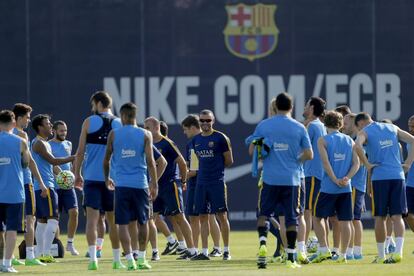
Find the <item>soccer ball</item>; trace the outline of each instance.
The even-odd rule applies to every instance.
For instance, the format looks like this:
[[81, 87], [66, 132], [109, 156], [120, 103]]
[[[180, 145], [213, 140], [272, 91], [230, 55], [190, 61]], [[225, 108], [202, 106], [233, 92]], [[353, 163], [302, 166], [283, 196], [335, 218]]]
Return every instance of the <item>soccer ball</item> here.
[[307, 251], [310, 253], [314, 253], [316, 252], [318, 248], [318, 243], [319, 245], [317, 237], [313, 236], [314, 237], [310, 237], [307, 242], [306, 247], [307, 245]]
[[72, 189], [74, 186], [75, 177], [73, 173], [71, 171], [67, 170], [63, 170], [57, 175], [56, 180], [57, 183], [60, 189], [67, 190]]

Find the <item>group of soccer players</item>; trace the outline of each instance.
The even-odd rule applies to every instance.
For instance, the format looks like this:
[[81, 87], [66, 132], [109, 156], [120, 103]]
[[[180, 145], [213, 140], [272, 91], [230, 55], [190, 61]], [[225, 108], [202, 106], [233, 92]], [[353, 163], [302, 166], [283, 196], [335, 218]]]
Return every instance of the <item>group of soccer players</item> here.
[[[257, 264], [259, 268], [267, 268], [267, 234], [269, 230], [268, 221], [273, 222], [278, 216], [280, 224], [275, 223], [277, 228], [276, 234], [285, 249], [285, 258], [278, 256], [280, 252], [275, 252], [276, 261], [284, 261], [287, 267], [296, 268], [301, 264], [318, 263], [328, 259], [345, 264], [349, 259], [362, 260], [362, 230], [361, 215], [364, 209], [366, 191], [372, 199], [372, 214], [375, 218], [375, 232], [378, 254], [372, 263], [399, 263], [402, 259], [405, 227], [403, 217], [413, 231], [414, 204], [413, 189], [414, 170], [412, 164], [414, 157], [414, 115], [409, 120], [409, 133], [390, 123], [375, 122], [367, 112], [352, 114], [348, 106], [339, 106], [335, 110], [325, 111], [325, 100], [319, 97], [311, 97], [307, 102], [303, 113], [305, 120], [302, 124], [290, 117], [293, 105], [292, 98], [286, 93], [280, 93], [270, 104], [269, 117], [258, 124], [254, 132], [247, 140], [249, 151], [256, 163], [259, 158], [263, 163], [262, 175], [259, 184], [258, 220], [259, 248]], [[308, 257], [306, 245], [312, 226], [318, 239], [317, 252]], [[388, 216], [395, 235], [395, 248], [391, 251], [389, 246], [385, 244], [387, 233], [386, 222]], [[334, 245], [331, 252], [328, 241], [329, 225], [332, 225]], [[400, 141], [407, 145], [407, 158], [403, 161]]]
[[[206, 109], [198, 115], [189, 115], [182, 123], [184, 132], [192, 141], [188, 143], [184, 158], [173, 141], [166, 136], [167, 126], [154, 117], [145, 118], [144, 128], [138, 127], [136, 122], [137, 108], [133, 103], [124, 104], [120, 109], [121, 119], [111, 113], [112, 100], [108, 93], [101, 91], [93, 94], [90, 101], [93, 113], [83, 123], [76, 155], [72, 155], [72, 143], [66, 140], [67, 127], [64, 121], [57, 121], [52, 125], [49, 115], [39, 114], [33, 118], [31, 125], [37, 136], [30, 142], [25, 130], [29, 125], [32, 108], [25, 104], [15, 104], [13, 111], [3, 110], [0, 114], [1, 139], [0, 162], [0, 188], [1, 258], [3, 262], [0, 267], [2, 272], [16, 272], [14, 265], [44, 265], [55, 262], [50, 249], [58, 231], [59, 210], [65, 209], [69, 213], [67, 249], [73, 255], [80, 255], [73, 244], [78, 220], [78, 207], [75, 189], [63, 190], [56, 185], [55, 176], [62, 170], [73, 170], [75, 175], [75, 187], [83, 191], [83, 204], [86, 214], [86, 235], [88, 244], [89, 270], [97, 270], [107, 220], [113, 252], [113, 269], [127, 268], [131, 270], [151, 268], [145, 257], [148, 239], [152, 247], [152, 261], [160, 260], [157, 245], [157, 227], [168, 239], [163, 255], [178, 254], [178, 259], [207, 260], [211, 257], [221, 257], [225, 260], [230, 260], [229, 241], [230, 228], [227, 216], [227, 198], [224, 180], [224, 168], [233, 163], [230, 141], [224, 134], [213, 129], [214, 114]], [[16, 233], [25, 230], [26, 259], [23, 263], [13, 256], [16, 240]], [[208, 253], [208, 235], [211, 230], [214, 243], [214, 249]], [[172, 236], [165, 219], [170, 220], [178, 239]], [[183, 188], [189, 190], [185, 209], [182, 197]], [[122, 263], [120, 244], [128, 263], [127, 267]], [[190, 171], [190, 155], [197, 166]], [[198, 252], [198, 240], [201, 233], [202, 251]], [[222, 253], [219, 238], [222, 233], [224, 247]], [[184, 213], [190, 217], [191, 228]], [[33, 245], [36, 237], [36, 253]]]
[[[227, 188], [224, 178], [224, 169], [234, 164], [229, 137], [213, 128], [215, 120], [212, 110], [202, 110], [199, 115], [189, 114], [182, 122], [183, 131], [189, 140], [183, 155], [168, 135], [168, 125], [154, 117], [145, 118], [143, 129], [137, 126], [137, 105], [126, 102], [120, 109], [120, 119], [111, 113], [112, 100], [108, 93], [99, 90], [89, 98], [93, 114], [83, 121], [77, 152], [72, 156], [72, 143], [66, 139], [68, 129], [65, 122], [57, 121], [52, 124], [48, 115], [40, 114], [34, 117], [31, 125], [37, 136], [30, 141], [25, 130], [29, 125], [32, 108], [25, 104], [16, 104], [13, 109], [0, 111], [0, 244], [1, 272], [16, 272], [14, 265], [24, 264], [30, 266], [55, 262], [51, 252], [53, 242], [59, 231], [59, 211], [64, 209], [69, 214], [66, 250], [73, 255], [80, 255], [73, 244], [78, 220], [78, 205], [75, 189], [63, 190], [56, 185], [55, 176], [62, 170], [73, 170], [75, 177], [75, 187], [83, 192], [83, 205], [86, 215], [86, 235], [88, 246], [89, 270], [97, 270], [107, 221], [113, 256], [113, 269], [150, 269], [151, 265], [146, 259], [146, 249], [149, 242], [152, 248], [151, 261], [159, 261], [157, 231], [161, 231], [168, 241], [162, 255], [177, 254], [179, 260], [208, 260], [212, 257], [221, 257], [225, 260], [231, 260], [229, 245], [230, 227], [227, 211]], [[330, 258], [344, 264], [349, 259], [362, 259], [362, 230], [361, 215], [364, 209], [364, 197], [367, 192], [371, 196], [378, 253], [374, 263], [395, 263], [401, 261], [404, 238], [404, 218], [414, 231], [414, 173], [411, 165], [414, 158], [414, 116], [409, 121], [409, 134], [391, 123], [374, 122], [367, 113], [354, 114], [344, 105], [333, 111], [325, 111], [325, 100], [312, 96], [306, 104], [304, 112], [305, 122], [300, 123], [291, 117], [293, 105], [292, 98], [286, 93], [281, 93], [270, 103], [269, 118], [263, 120], [249, 138], [249, 150], [256, 162], [263, 162], [258, 205], [258, 231], [260, 244], [257, 264], [260, 269], [267, 266], [267, 233], [272, 225], [285, 252], [285, 257], [277, 257], [293, 269], [301, 264], [318, 263]], [[26, 260], [23, 264], [13, 256], [18, 231], [25, 231]], [[392, 224], [395, 235], [395, 251], [386, 259], [388, 253], [386, 222], [387, 216]], [[319, 245], [316, 253], [308, 257], [306, 243], [313, 226]], [[406, 143], [408, 155], [403, 163], [399, 141]], [[328, 240], [330, 224], [333, 230], [334, 244], [331, 252]], [[208, 239], [210, 233], [214, 243], [213, 249], [209, 254]], [[121, 262], [121, 246], [128, 265]], [[176, 236], [172, 235], [166, 220], [170, 221]], [[184, 189], [188, 192], [185, 206], [182, 197]], [[197, 251], [201, 235], [201, 252]], [[223, 251], [219, 246], [222, 235]]]

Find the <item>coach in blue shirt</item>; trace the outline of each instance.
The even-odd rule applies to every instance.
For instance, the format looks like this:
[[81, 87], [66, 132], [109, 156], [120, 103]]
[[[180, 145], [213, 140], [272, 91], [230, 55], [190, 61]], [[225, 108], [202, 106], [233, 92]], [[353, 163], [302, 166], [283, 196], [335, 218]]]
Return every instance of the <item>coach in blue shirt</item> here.
[[263, 161], [263, 188], [260, 190], [258, 228], [260, 244], [258, 264], [259, 268], [265, 267], [263, 256], [266, 256], [267, 248], [266, 250], [267, 229], [265, 225], [266, 218], [272, 215], [278, 203], [282, 204], [284, 209], [286, 229], [286, 234], [288, 246], [286, 250], [288, 254], [287, 266], [294, 268], [298, 266], [294, 260], [295, 246], [297, 235], [297, 220], [299, 209], [299, 190], [301, 178], [301, 165], [305, 160], [309, 160], [313, 158], [313, 153], [308, 134], [305, 127], [290, 116], [293, 106], [292, 98], [286, 93], [281, 93], [276, 98], [276, 102], [277, 114], [259, 123], [253, 135], [258, 137], [262, 137], [271, 141], [272, 145], [269, 154]]

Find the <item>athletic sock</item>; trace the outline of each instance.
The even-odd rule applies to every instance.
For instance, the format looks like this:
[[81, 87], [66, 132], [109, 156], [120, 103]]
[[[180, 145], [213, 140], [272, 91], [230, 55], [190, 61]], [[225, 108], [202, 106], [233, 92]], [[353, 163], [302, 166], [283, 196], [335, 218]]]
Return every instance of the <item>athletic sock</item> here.
[[258, 232], [260, 245], [266, 245], [267, 237], [267, 228], [264, 226], [259, 226], [257, 229]]
[[58, 220], [54, 219], [48, 219], [44, 235], [44, 254], [47, 255], [51, 255], [50, 250], [52, 246], [58, 226], [59, 223]]
[[146, 251], [138, 251], [138, 259], [145, 259], [146, 253]]
[[304, 253], [306, 253], [306, 245], [304, 241], [300, 241], [302, 242], [297, 242], [298, 251]]
[[185, 241], [178, 241], [178, 248], [182, 249], [186, 248], [186, 246]]
[[339, 253], [339, 249], [334, 247], [331, 252], [338, 253]]
[[378, 257], [384, 259], [385, 259], [385, 246], [384, 242], [380, 243], [377, 243]]
[[297, 236], [297, 231], [293, 230], [295, 231], [286, 231], [286, 235], [288, 246], [288, 247], [286, 251], [288, 254], [288, 260], [290, 260], [292, 262], [296, 261], [294, 259], [295, 247]]
[[6, 267], [11, 267], [12, 265], [12, 259], [4, 259], [3, 261], [3, 265]]
[[354, 255], [362, 255], [362, 247], [358, 246], [354, 246], [353, 250], [354, 248]]
[[223, 248], [223, 252], [229, 252], [229, 246], [224, 246]]
[[44, 245], [45, 235], [46, 223], [42, 223], [38, 222], [36, 228], [35, 233], [36, 243], [37, 247], [36, 245], [37, 256], [40, 256], [44, 254]]
[[391, 242], [392, 237], [391, 236], [387, 236], [385, 242], [385, 248], [389, 249], [388, 248]]
[[396, 242], [396, 246], [395, 253], [400, 254], [402, 257], [403, 251], [404, 238], [402, 237], [396, 237], [395, 242]]
[[208, 256], [208, 248], [202, 248], [202, 254], [206, 256]]
[[120, 250], [119, 248], [117, 249], [112, 249], [113, 253], [113, 261], [115, 262], [119, 262], [121, 261], [120, 256]]
[[128, 261], [133, 259], [133, 257], [132, 253], [129, 253], [125, 255], [126, 260], [128, 260]]
[[35, 258], [34, 251], [34, 247], [26, 247], [26, 258], [27, 260], [31, 260]]
[[104, 239], [102, 238], [97, 238], [96, 243], [96, 247], [98, 247], [98, 249], [102, 249], [104, 241]]
[[177, 241], [176, 240], [172, 235], [168, 235], [170, 236], [166, 237], [168, 242], [171, 244], [173, 244]]
[[352, 256], [354, 253], [354, 249], [352, 248], [347, 248], [346, 251], [346, 255], [348, 256]]
[[97, 261], [96, 250], [97, 252], [97, 246], [95, 245], [90, 246], [88, 247], [89, 257], [91, 262], [96, 261]]

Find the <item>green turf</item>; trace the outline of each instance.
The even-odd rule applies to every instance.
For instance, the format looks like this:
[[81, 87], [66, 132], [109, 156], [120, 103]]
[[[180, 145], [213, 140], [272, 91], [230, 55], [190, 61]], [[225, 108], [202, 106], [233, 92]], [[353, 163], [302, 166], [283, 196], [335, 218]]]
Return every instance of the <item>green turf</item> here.
[[[381, 264], [370, 264], [376, 253], [376, 246], [373, 231], [364, 231], [364, 259], [360, 261], [351, 261], [347, 264], [336, 264], [330, 260], [319, 264], [304, 265], [299, 269], [289, 269], [280, 264], [269, 264], [267, 269], [259, 271], [256, 267], [256, 254], [258, 249], [257, 232], [231, 232], [231, 250], [232, 260], [225, 262], [220, 259], [214, 259], [210, 261], [175, 261], [176, 256], [163, 257], [159, 262], [152, 263], [153, 267], [152, 271], [139, 271], [133, 272], [112, 270], [111, 261], [112, 253], [110, 247], [109, 237], [106, 237], [103, 252], [103, 258], [99, 260], [99, 270], [91, 272], [87, 270], [88, 259], [83, 257], [87, 249], [85, 235], [76, 235], [75, 244], [82, 256], [76, 257], [66, 255], [65, 259], [58, 259], [59, 263], [51, 264], [46, 267], [29, 267], [19, 266], [15, 268], [22, 274], [39, 275], [82, 275], [86, 274], [105, 275], [124, 273], [143, 273], [157, 275], [175, 275], [179, 276], [194, 275], [235, 275], [239, 276], [246, 275], [277, 275], [347, 275], [414, 275], [414, 256], [411, 252], [414, 248], [414, 235], [407, 231], [407, 236], [405, 240], [404, 257], [402, 263], [389, 265]], [[269, 254], [273, 253], [275, 239], [271, 238], [268, 243]], [[160, 250], [164, 249], [165, 239], [160, 236]], [[67, 242], [63, 236], [62, 242]]]

